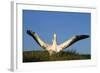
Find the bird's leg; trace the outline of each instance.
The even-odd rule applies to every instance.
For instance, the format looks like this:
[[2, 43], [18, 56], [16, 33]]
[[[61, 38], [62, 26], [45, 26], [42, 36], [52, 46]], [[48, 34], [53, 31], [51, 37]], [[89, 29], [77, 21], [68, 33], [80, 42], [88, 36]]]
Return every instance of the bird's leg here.
[[51, 58], [52, 52], [50, 51], [48, 51], [49, 54], [48, 59], [51, 60]]
[[49, 56], [52, 56], [53, 55], [53, 51], [49, 51]]

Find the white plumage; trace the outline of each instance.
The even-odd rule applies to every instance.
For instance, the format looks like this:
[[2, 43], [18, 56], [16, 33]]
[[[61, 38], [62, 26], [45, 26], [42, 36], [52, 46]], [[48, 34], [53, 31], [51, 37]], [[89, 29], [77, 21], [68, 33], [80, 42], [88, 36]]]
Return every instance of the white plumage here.
[[43, 41], [36, 33], [29, 30], [27, 30], [27, 34], [29, 34], [40, 46], [41, 47], [47, 51], [48, 51], [51, 56], [53, 53], [58, 53], [64, 49], [70, 46], [76, 42], [78, 41], [89, 37], [88, 35], [78, 35], [74, 36], [68, 40], [63, 43], [59, 45], [57, 43], [57, 37], [55, 33], [54, 32], [53, 43], [52, 44], [48, 44]]

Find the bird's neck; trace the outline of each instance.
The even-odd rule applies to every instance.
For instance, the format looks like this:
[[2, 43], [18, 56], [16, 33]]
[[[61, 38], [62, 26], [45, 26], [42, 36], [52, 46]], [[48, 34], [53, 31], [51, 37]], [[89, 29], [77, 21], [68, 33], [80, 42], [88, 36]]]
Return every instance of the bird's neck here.
[[56, 48], [57, 46], [57, 39], [58, 38], [54, 37], [53, 42], [53, 47]]

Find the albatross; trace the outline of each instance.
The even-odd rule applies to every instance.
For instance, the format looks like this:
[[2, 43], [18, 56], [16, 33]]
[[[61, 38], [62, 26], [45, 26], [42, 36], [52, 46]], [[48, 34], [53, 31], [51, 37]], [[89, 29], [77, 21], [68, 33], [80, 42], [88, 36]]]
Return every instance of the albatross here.
[[81, 40], [85, 39], [89, 37], [89, 35], [76, 35], [72, 37], [68, 40], [63, 43], [58, 45], [57, 42], [57, 37], [55, 32], [53, 36], [52, 44], [48, 44], [40, 38], [38, 34], [34, 32], [30, 31], [32, 30], [27, 30], [27, 34], [31, 36], [39, 45], [41, 47], [47, 51], [48, 51], [49, 55], [51, 55], [55, 53], [58, 53], [67, 48], [76, 42], [80, 40]]

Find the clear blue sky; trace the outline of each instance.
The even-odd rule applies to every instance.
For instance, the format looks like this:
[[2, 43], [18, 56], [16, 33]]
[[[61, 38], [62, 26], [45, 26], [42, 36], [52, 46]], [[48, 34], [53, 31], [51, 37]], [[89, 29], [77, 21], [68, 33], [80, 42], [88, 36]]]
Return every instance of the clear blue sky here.
[[[54, 12], [50, 11], [44, 11], [28, 10], [23, 10], [23, 50], [26, 51], [39, 50], [43, 50], [35, 41], [33, 38], [28, 35], [27, 36], [26, 30], [31, 30], [35, 32], [46, 42], [52, 44], [52, 40], [54, 32], [57, 34], [57, 38], [58, 44], [62, 43], [66, 40], [75, 35], [85, 34], [87, 35], [91, 35], [90, 31], [91, 29], [90, 30], [91, 24], [91, 15], [90, 13], [86, 13], [72, 12], [60, 12], [52, 11]], [[89, 54], [91, 53], [91, 49], [90, 42], [91, 42], [90, 38], [88, 38], [77, 42], [65, 50], [74, 50], [79, 53], [85, 54]]]

